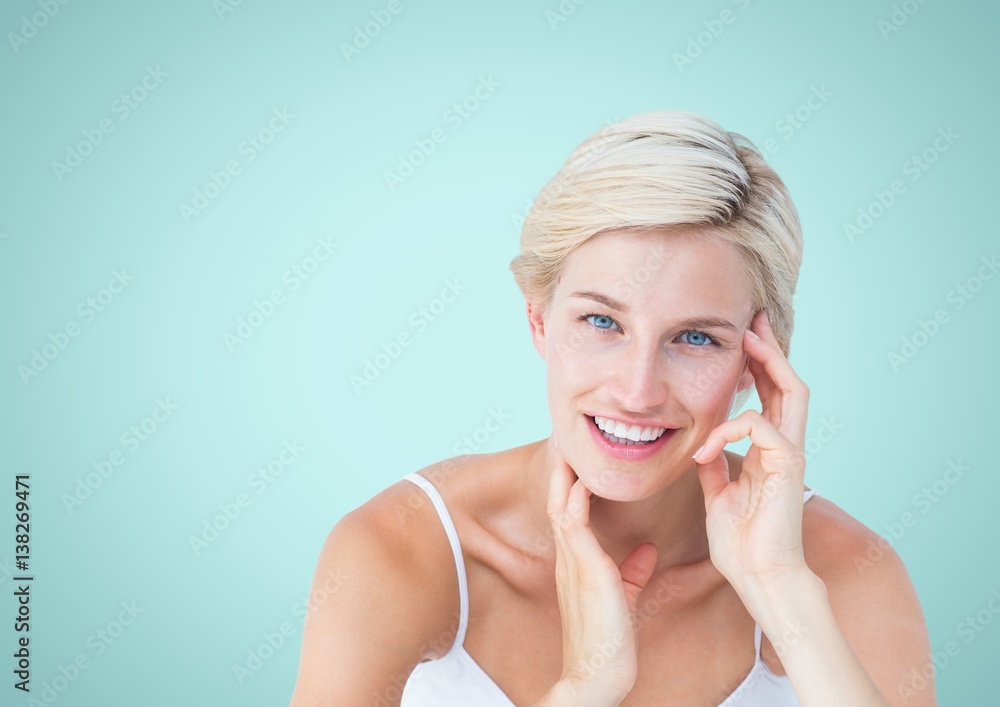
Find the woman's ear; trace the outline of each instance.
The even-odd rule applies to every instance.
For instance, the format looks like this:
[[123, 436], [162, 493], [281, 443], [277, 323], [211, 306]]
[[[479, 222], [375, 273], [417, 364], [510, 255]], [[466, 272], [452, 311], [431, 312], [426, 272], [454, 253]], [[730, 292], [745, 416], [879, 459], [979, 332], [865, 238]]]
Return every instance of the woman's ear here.
[[538, 301], [531, 298], [526, 298], [526, 310], [533, 343], [536, 349], [544, 360], [546, 357], [545, 331], [544, 322], [544, 309]]

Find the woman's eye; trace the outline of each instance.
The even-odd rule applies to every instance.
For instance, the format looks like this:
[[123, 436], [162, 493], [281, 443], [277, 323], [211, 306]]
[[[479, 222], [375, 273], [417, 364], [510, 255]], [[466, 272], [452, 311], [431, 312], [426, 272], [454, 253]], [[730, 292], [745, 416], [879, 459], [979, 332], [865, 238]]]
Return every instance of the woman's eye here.
[[707, 344], [712, 344], [716, 343], [710, 336], [702, 332], [694, 330], [683, 332], [682, 337], [686, 336], [690, 337], [687, 342], [697, 347], [701, 347]]
[[616, 323], [611, 317], [604, 315], [591, 314], [585, 315], [585, 319], [589, 322], [596, 328], [604, 330], [611, 330], [618, 325]]

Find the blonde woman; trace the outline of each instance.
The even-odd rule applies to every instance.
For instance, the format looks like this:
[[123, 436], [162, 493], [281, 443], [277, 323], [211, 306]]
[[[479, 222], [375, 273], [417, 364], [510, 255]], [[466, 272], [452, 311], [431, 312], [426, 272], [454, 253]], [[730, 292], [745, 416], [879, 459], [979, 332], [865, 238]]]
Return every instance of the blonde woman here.
[[[525, 300], [531, 338], [546, 363], [552, 435], [509, 451], [450, 459], [409, 474], [337, 522], [321, 551], [314, 585], [334, 571], [351, 578], [307, 618], [293, 707], [328, 705], [479, 706], [805, 706], [936, 705], [923, 612], [903, 563], [891, 549], [876, 562], [859, 565], [877, 534], [805, 485], [804, 442], [809, 391], [788, 361], [802, 242], [798, 216], [784, 184], [747, 140], [694, 113], [656, 110], [614, 124], [585, 140], [536, 200], [524, 223], [520, 253], [510, 265]], [[763, 408], [735, 415], [755, 386]], [[746, 437], [752, 443], [744, 457], [722, 448]], [[830, 338], [852, 335], [837, 322]]]

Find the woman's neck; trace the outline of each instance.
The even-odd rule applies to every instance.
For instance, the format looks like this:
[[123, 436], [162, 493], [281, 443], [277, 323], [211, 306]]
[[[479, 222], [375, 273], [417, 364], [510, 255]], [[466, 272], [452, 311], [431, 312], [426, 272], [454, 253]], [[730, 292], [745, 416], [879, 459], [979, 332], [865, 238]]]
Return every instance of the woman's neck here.
[[[604, 550], [616, 564], [620, 564], [635, 547], [644, 542], [652, 542], [658, 550], [656, 573], [683, 566], [710, 563], [703, 492], [698, 479], [696, 466], [692, 461], [692, 466], [654, 494], [637, 501], [612, 501], [592, 494], [590, 500], [589, 527]], [[529, 500], [535, 528], [546, 527], [551, 535], [551, 527], [546, 510], [550, 477], [554, 458], [553, 444], [550, 437], [534, 445], [524, 469], [525, 498]], [[547, 547], [553, 563], [555, 556], [554, 544]], [[727, 454], [732, 470], [734, 456]]]

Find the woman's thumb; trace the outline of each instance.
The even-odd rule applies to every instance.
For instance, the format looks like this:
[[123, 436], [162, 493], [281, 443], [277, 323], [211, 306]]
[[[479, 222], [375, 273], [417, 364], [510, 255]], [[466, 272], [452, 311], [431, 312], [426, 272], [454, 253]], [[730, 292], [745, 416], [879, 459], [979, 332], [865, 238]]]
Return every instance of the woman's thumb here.
[[627, 598], [630, 610], [634, 616], [636, 609], [639, 595], [649, 581], [655, 567], [658, 554], [657, 548], [652, 543], [646, 542], [633, 549], [620, 565], [619, 569], [623, 582], [623, 588]]

